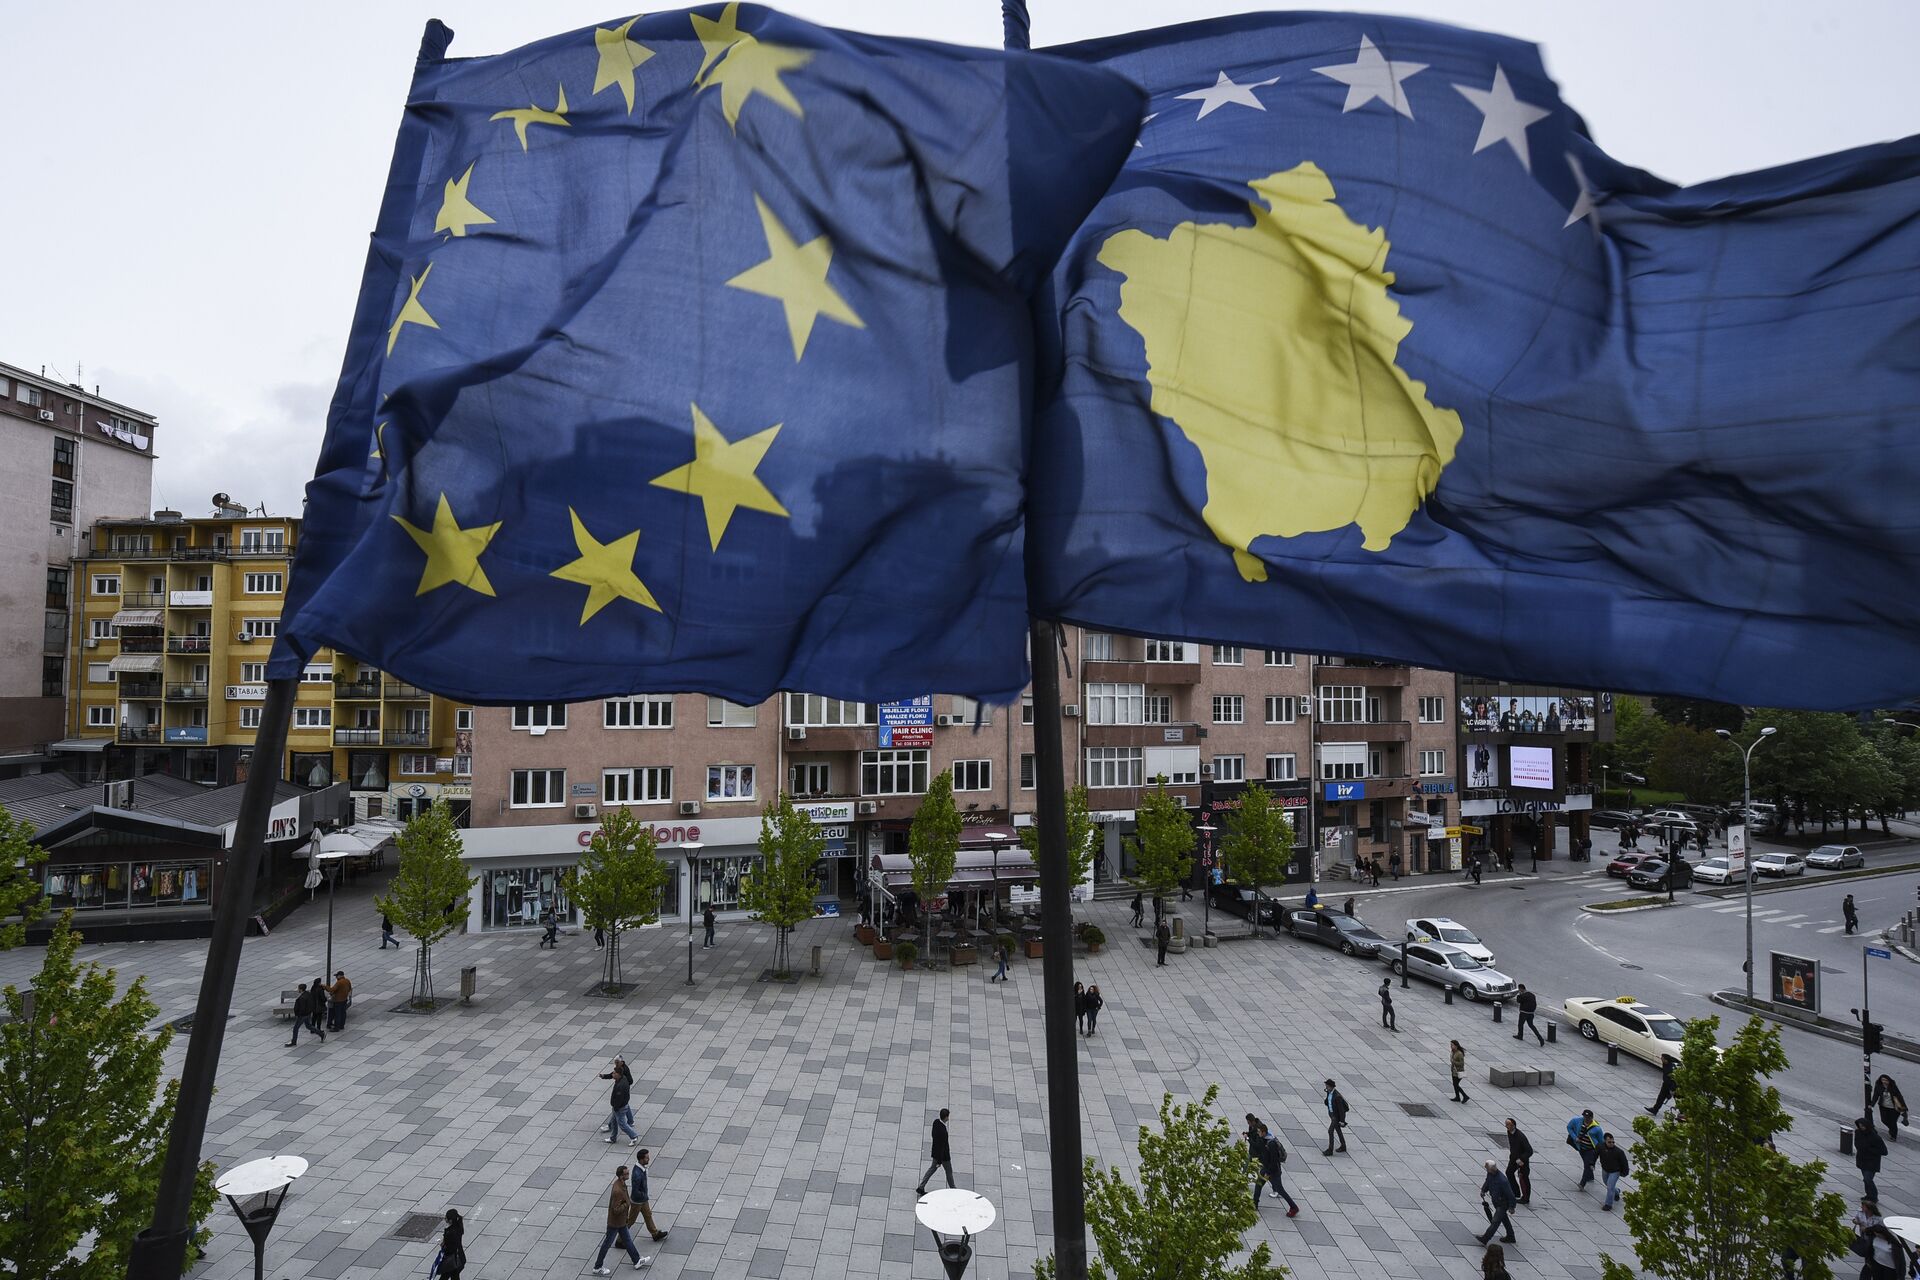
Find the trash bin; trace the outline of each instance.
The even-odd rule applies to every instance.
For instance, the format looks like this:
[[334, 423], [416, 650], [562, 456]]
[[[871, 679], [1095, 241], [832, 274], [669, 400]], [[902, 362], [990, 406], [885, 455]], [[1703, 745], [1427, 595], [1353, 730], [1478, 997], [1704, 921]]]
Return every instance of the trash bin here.
[[464, 966], [460, 972], [460, 992], [462, 1003], [470, 1003], [477, 990], [477, 966]]
[[822, 969], [823, 949], [822, 945], [812, 945], [811, 950], [811, 971], [813, 975], [819, 975]]

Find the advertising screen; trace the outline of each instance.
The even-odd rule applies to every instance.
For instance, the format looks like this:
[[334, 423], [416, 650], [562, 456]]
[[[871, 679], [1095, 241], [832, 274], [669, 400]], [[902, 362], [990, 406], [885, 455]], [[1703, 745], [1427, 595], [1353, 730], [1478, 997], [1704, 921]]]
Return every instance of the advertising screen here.
[[1592, 696], [1560, 695], [1508, 696], [1469, 695], [1460, 697], [1460, 713], [1470, 730], [1516, 733], [1550, 733], [1592, 731], [1595, 726], [1595, 700]]
[[1554, 786], [1553, 752], [1551, 748], [1514, 746], [1510, 749], [1509, 768], [1511, 787], [1552, 790]]

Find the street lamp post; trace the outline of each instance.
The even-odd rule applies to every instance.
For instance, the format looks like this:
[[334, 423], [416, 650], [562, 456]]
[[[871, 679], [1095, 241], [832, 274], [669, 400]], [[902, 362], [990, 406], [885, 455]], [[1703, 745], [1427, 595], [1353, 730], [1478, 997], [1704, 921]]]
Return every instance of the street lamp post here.
[[[298, 1156], [274, 1156], [248, 1162], [222, 1173], [215, 1182], [215, 1190], [226, 1197], [254, 1244], [255, 1280], [264, 1280], [264, 1254], [267, 1238], [277, 1218], [291, 1184], [308, 1170], [308, 1161]], [[260, 1195], [260, 1202], [252, 1208], [245, 1207], [241, 1201], [253, 1195]]]
[[994, 933], [998, 934], [1000, 923], [998, 865], [998, 853], [1004, 842], [1011, 838], [1007, 833], [997, 831], [986, 833], [992, 857], [991, 916], [991, 927]]
[[681, 848], [687, 867], [687, 972], [686, 985], [695, 986], [693, 948], [694, 910], [698, 892], [697, 858], [704, 845], [697, 841], [684, 843]]
[[[1751, 838], [1744, 838], [1743, 842], [1746, 847], [1743, 856], [1743, 880], [1745, 909], [1746, 995], [1749, 1002], [1754, 999], [1752, 886], [1753, 878], [1753, 859]], [[1778, 730], [1773, 725], [1762, 728], [1753, 741], [1743, 749], [1743, 803], [1741, 816], [1744, 837], [1751, 810], [1751, 792], [1750, 765], [1752, 752]], [[1716, 734], [1732, 742], [1732, 734], [1727, 729], [1717, 729]], [[1671, 874], [1669, 884], [1671, 897]]]
[[[1205, 946], [1205, 938], [1210, 935], [1210, 904], [1212, 881], [1212, 865], [1213, 859], [1212, 838], [1217, 828], [1209, 823], [1203, 822], [1194, 828], [1202, 836], [1202, 855], [1201, 859], [1203, 912], [1203, 946]], [[1259, 912], [1258, 894], [1256, 889], [1254, 912], [1254, 929], [1257, 936], [1259, 924], [1258, 916]]]

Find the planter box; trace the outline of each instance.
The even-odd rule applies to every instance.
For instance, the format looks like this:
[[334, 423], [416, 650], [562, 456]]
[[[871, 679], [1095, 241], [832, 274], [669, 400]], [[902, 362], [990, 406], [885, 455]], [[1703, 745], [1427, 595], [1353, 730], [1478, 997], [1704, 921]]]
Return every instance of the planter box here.
[[869, 946], [874, 943], [877, 935], [873, 927], [868, 925], [857, 925], [854, 930], [854, 936], [860, 945]]
[[1023, 945], [1025, 956], [1030, 959], [1039, 959], [1044, 957], [1044, 945], [1043, 940], [1036, 938], [1026, 940]]
[[879, 960], [892, 960], [894, 953], [894, 944], [890, 941], [876, 938], [872, 945], [873, 957]]
[[1097, 954], [1102, 950], [1103, 943], [1088, 943], [1088, 950], [1090, 954]]
[[976, 947], [971, 945], [955, 945], [949, 949], [948, 955], [949, 963], [954, 966], [978, 964], [978, 951]]

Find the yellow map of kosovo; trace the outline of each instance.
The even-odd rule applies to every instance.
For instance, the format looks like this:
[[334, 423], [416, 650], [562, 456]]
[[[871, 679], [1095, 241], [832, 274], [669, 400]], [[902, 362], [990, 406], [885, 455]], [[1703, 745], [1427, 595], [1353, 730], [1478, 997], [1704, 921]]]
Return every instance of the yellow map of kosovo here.
[[1183, 222], [1164, 240], [1132, 229], [1106, 239], [1098, 261], [1122, 275], [1120, 317], [1145, 340], [1152, 410], [1172, 420], [1200, 452], [1208, 481], [1203, 517], [1247, 581], [1265, 581], [1267, 568], [1249, 548], [1254, 539], [1359, 526], [1366, 550], [1384, 550], [1434, 488], [1463, 434], [1458, 414], [1429, 403], [1425, 388], [1396, 365], [1397, 348], [1413, 328], [1389, 293], [1386, 237], [1347, 218], [1325, 173], [1310, 162], [1249, 184], [1266, 207], [1252, 203], [1253, 226]]

